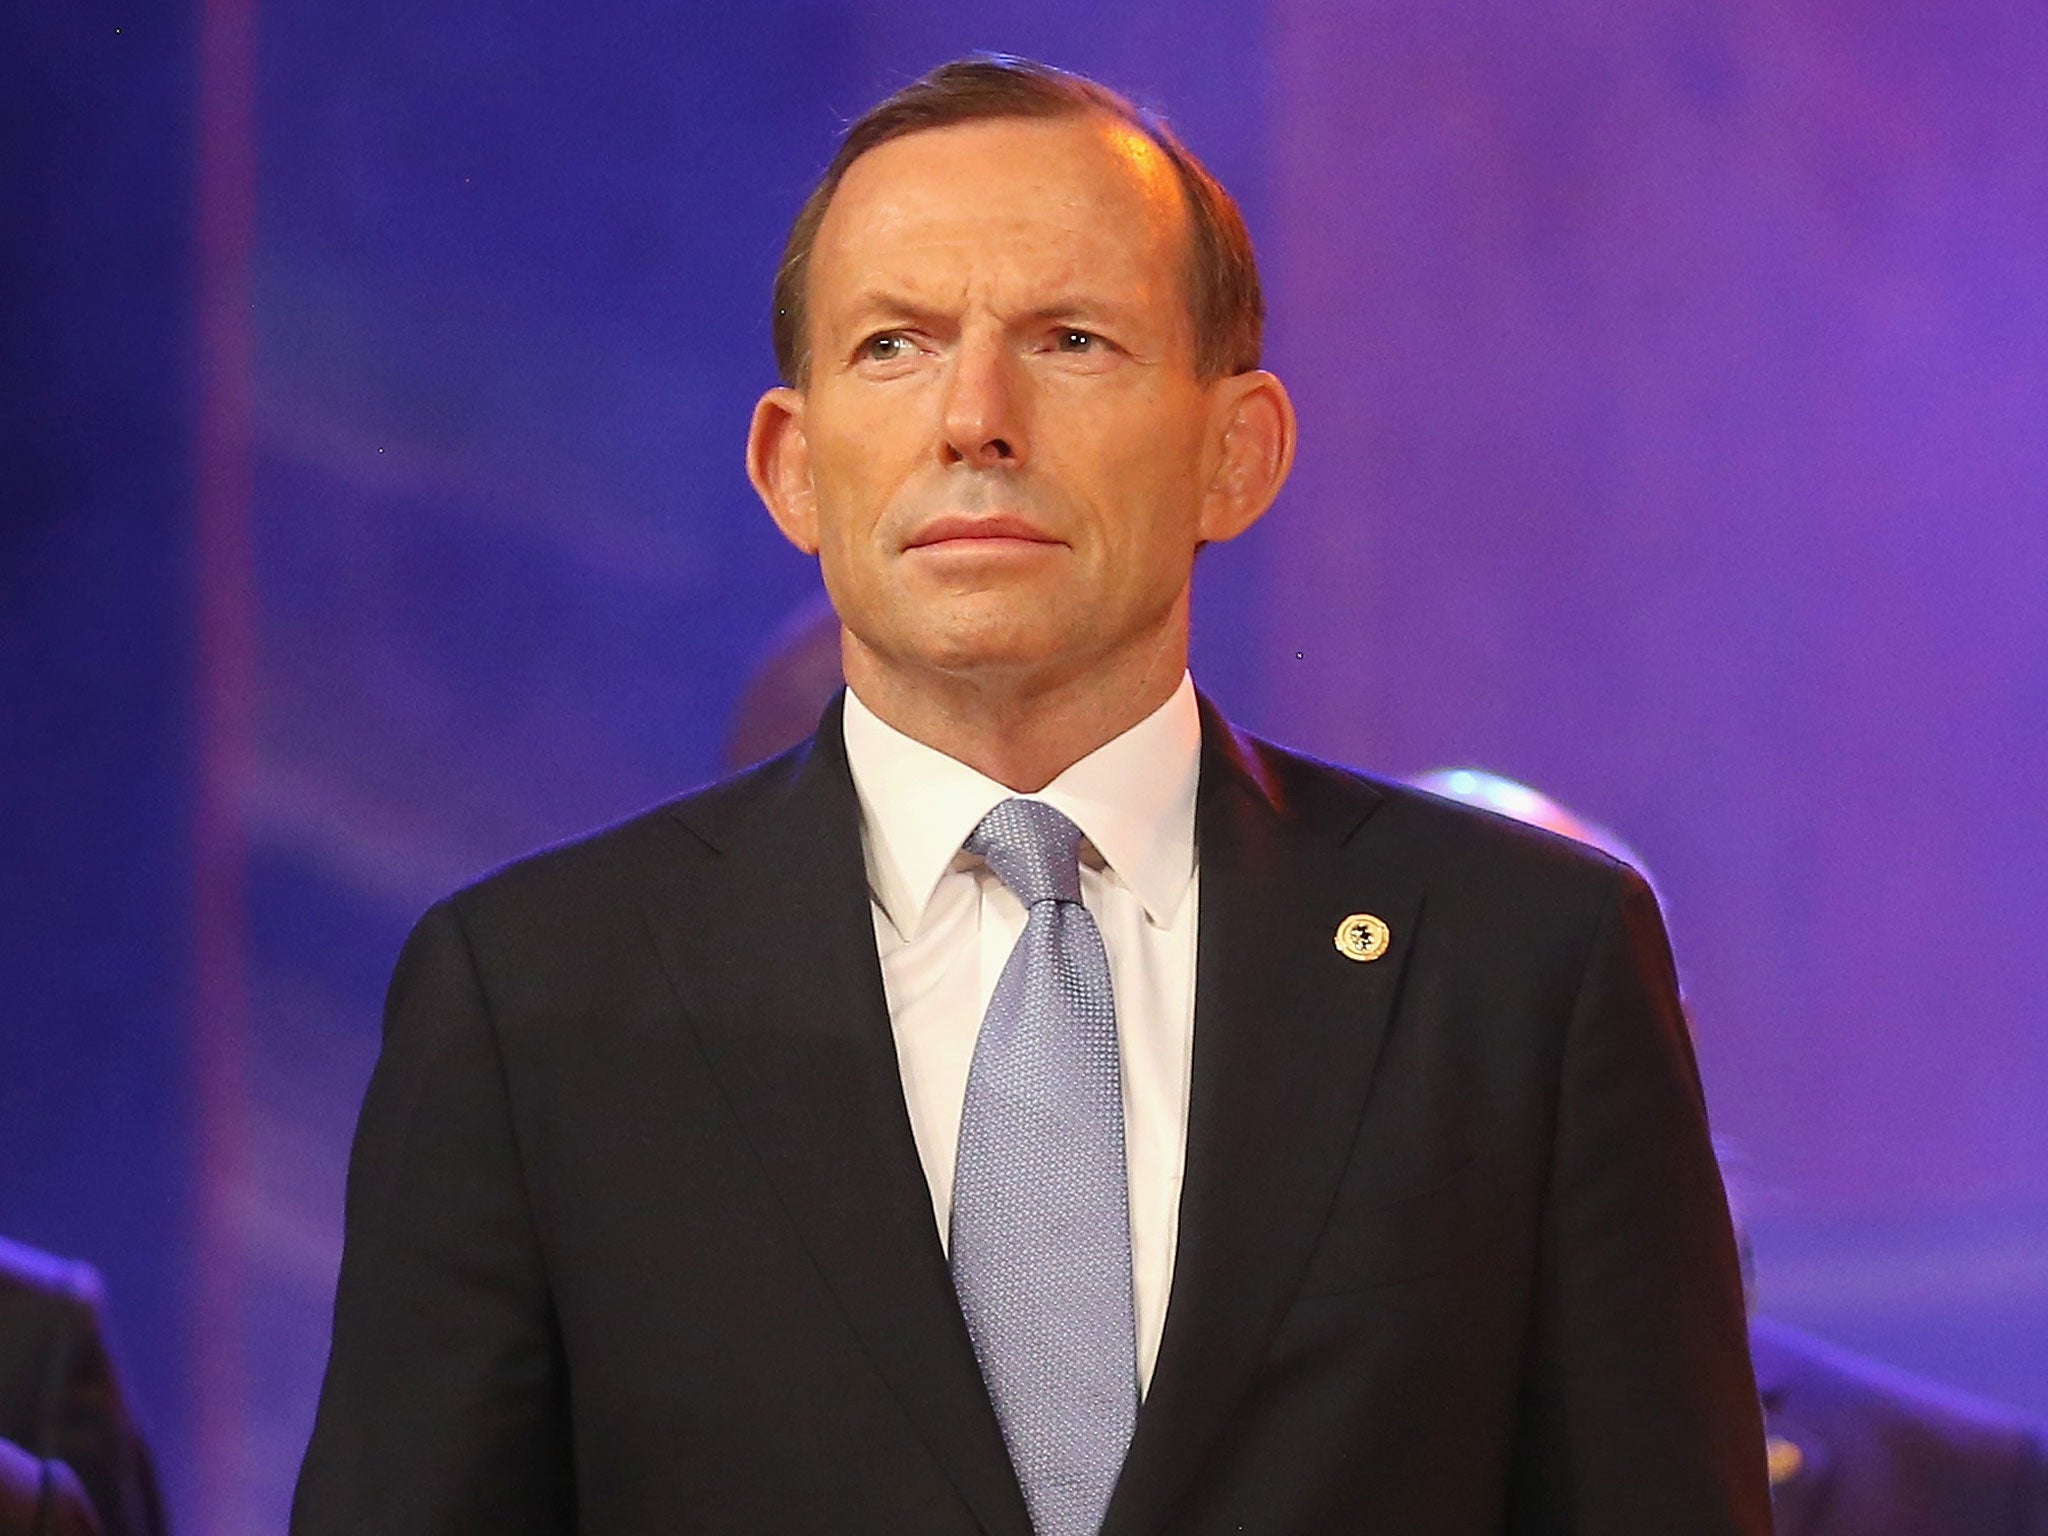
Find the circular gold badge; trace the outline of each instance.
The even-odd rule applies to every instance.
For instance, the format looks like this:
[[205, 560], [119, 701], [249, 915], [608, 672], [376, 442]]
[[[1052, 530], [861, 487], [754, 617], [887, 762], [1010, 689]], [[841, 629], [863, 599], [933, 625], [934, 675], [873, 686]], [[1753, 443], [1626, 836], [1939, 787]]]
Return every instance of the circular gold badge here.
[[1382, 919], [1372, 913], [1357, 913], [1346, 917], [1337, 927], [1334, 939], [1337, 950], [1351, 960], [1365, 962], [1376, 960], [1388, 950], [1391, 931]]

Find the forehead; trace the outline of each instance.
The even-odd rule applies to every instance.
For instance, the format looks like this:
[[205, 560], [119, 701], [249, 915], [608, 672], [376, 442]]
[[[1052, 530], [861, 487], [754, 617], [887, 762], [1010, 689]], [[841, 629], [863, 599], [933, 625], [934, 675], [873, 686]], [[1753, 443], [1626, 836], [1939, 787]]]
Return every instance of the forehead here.
[[1101, 113], [1049, 119], [994, 119], [919, 131], [880, 145], [852, 163], [830, 201], [813, 249], [812, 297], [828, 302], [848, 283], [956, 278], [995, 268], [1053, 278], [1056, 265], [1073, 269], [1058, 279], [1177, 280], [1187, 248], [1187, 216], [1177, 176], [1167, 156], [1144, 134]]

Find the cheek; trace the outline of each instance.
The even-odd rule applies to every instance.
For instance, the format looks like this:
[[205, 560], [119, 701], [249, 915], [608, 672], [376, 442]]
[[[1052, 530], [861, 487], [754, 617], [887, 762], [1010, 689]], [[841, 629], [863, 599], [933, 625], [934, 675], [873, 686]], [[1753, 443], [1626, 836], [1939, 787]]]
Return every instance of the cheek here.
[[849, 450], [848, 441], [843, 433], [836, 433], [829, 437], [811, 436], [810, 463], [812, 479], [821, 500], [842, 501], [859, 491], [863, 461], [860, 453]]
[[1114, 456], [1114, 474], [1134, 491], [1156, 502], [1187, 499], [1198, 479], [1203, 445], [1203, 419], [1187, 402], [1177, 397], [1140, 399], [1128, 412], [1120, 413], [1121, 427], [1103, 438], [1103, 449]]
[[875, 506], [879, 496], [873, 462], [858, 453], [819, 452], [814, 446], [811, 465], [821, 557], [843, 557], [858, 548], [875, 521]]
[[1170, 573], [1189, 558], [1198, 536], [1200, 505], [1198, 475], [1187, 452], [1152, 450], [1123, 456], [1106, 480], [1103, 508], [1105, 543], [1134, 568], [1124, 573], [1134, 582], [1144, 582]]
[[886, 515], [890, 505], [919, 467], [925, 435], [919, 428], [914, 404], [906, 400], [895, 410], [871, 410], [835, 415], [828, 431], [813, 431], [810, 448], [812, 481], [818, 497], [821, 523], [836, 525], [849, 540], [871, 531]]

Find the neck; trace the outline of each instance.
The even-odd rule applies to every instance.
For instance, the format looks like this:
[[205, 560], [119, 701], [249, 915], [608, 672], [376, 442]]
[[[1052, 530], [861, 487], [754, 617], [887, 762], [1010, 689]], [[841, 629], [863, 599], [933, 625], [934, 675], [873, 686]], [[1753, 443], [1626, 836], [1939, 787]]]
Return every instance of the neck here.
[[1186, 644], [1161, 646], [1122, 665], [1067, 679], [935, 673], [908, 675], [883, 661], [848, 633], [843, 646], [846, 681], [865, 706], [888, 725], [1021, 794], [1039, 791], [1074, 763], [1146, 718], [1171, 697], [1186, 670]]

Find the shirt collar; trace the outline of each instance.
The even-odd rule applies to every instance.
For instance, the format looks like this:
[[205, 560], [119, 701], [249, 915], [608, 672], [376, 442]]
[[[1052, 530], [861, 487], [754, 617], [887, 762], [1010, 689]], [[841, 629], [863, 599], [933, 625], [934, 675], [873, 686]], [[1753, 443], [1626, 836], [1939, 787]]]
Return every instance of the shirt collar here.
[[[1191, 679], [1184, 673], [1179, 686], [1164, 704], [1128, 730], [1076, 762], [1032, 798], [1052, 804], [1076, 824], [1104, 863], [1130, 888], [1155, 926], [1173, 921], [1194, 872], [1194, 805], [1200, 753], [1200, 720]], [[843, 728], [848, 760], [860, 804], [870, 890], [901, 937], [914, 939], [940, 879], [980, 819], [1014, 791], [883, 722], [848, 689]]]

